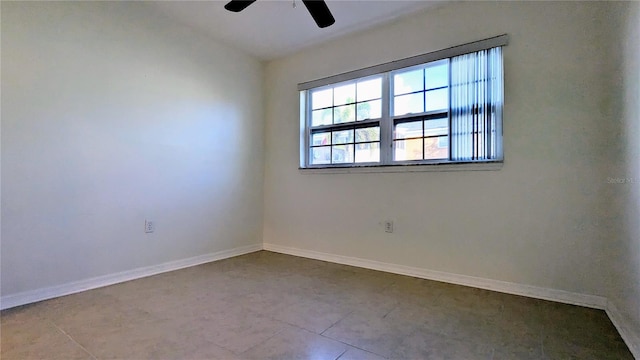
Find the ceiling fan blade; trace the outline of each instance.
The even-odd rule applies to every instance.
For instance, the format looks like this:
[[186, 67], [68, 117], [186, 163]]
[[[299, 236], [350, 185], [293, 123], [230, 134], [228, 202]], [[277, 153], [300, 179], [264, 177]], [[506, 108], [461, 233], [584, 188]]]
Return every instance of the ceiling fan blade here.
[[232, 0], [223, 7], [228, 10], [234, 12], [239, 12], [243, 10], [256, 1], [257, 0]]
[[327, 27], [335, 23], [335, 20], [330, 11], [324, 0], [301, 0], [306, 7], [318, 26], [321, 28]]

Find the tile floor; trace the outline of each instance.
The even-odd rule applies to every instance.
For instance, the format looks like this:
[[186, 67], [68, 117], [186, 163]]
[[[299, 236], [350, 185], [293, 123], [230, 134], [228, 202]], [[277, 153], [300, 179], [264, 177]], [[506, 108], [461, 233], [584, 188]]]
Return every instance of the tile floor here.
[[261, 251], [238, 257], [7, 310], [0, 314], [1, 359], [338, 359], [342, 360], [383, 359], [634, 359], [603, 311], [510, 295]]

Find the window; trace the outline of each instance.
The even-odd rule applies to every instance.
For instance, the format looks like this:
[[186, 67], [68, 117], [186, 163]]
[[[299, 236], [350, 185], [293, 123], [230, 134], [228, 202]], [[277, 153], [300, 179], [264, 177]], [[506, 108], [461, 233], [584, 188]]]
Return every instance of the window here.
[[445, 160], [449, 158], [448, 133], [449, 123], [448, 118], [449, 100], [449, 59], [432, 62], [409, 69], [404, 69], [393, 73], [392, 86], [393, 109], [392, 113], [393, 123], [393, 161], [434, 160]]
[[309, 164], [314, 165], [368, 163], [380, 163], [380, 121], [382, 114], [382, 77], [377, 76], [343, 83], [333, 86], [317, 88], [310, 91], [310, 117], [311, 121], [310, 134], [311, 139]]
[[312, 168], [442, 164], [446, 163], [502, 162], [502, 120], [503, 86], [502, 48], [507, 44], [507, 34], [497, 37], [436, 52], [310, 82], [299, 85], [301, 105], [301, 168]]

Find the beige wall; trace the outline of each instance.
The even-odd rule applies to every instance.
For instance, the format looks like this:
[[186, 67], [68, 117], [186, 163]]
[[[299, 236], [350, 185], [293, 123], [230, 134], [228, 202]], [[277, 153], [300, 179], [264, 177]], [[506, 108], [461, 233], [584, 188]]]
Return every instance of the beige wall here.
[[614, 75], [612, 79], [614, 86], [612, 105], [615, 123], [619, 125], [614, 131], [617, 137], [615, 144], [617, 161], [609, 163], [607, 167], [608, 177], [615, 180], [610, 183], [612, 203], [611, 216], [613, 220], [612, 235], [609, 241], [613, 271], [611, 277], [609, 298], [627, 321], [627, 325], [631, 332], [635, 332], [635, 341], [636, 355], [640, 356], [640, 2], [612, 3], [611, 20], [617, 24], [616, 35], [612, 40], [613, 48], [611, 54], [614, 59]]
[[[267, 64], [265, 85], [266, 107], [266, 150], [264, 243], [274, 244], [415, 267], [589, 294], [604, 296], [609, 264], [607, 239], [611, 237], [608, 211], [607, 186], [601, 165], [613, 155], [606, 123], [610, 120], [607, 94], [610, 89], [608, 59], [600, 55], [609, 38], [605, 15], [606, 3], [568, 2], [472, 2], [452, 4], [361, 33], [338, 39]], [[302, 174], [298, 169], [298, 110], [296, 84], [307, 81], [498, 35], [510, 34], [511, 42], [504, 52], [506, 80], [505, 85], [504, 136], [505, 162], [501, 171], [349, 174]], [[387, 218], [395, 221], [395, 233], [386, 235], [381, 224]]]
[[[130, 2], [62, 2], [56, 3], [2, 2], [2, 215], [1, 284], [3, 296], [190, 257], [261, 242], [263, 149], [262, 64], [246, 55], [216, 43], [164, 19], [145, 4]], [[156, 232], [146, 235], [143, 231], [145, 216], [156, 221]]]

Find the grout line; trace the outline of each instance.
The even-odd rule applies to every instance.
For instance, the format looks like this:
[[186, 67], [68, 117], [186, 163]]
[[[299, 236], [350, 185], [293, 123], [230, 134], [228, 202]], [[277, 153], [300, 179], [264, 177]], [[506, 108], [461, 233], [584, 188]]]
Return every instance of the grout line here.
[[354, 310], [352, 310], [347, 314], [343, 317], [336, 321], [327, 328], [318, 334], [318, 335], [322, 335], [327, 331], [332, 328], [343, 320], [348, 317], [355, 312], [355, 308]]
[[[376, 355], [383, 358], [387, 359], [387, 357], [377, 353], [367, 350], [346, 342], [324, 335], [315, 333], [315, 332], [308, 330], [296, 325], [291, 324], [278, 320], [279, 321], [289, 325], [298, 329], [299, 330], [323, 337], [326, 339], [333, 341], [336, 341], [343, 344], [357, 349], [362, 351]], [[284, 331], [284, 329], [283, 329], [277, 333]], [[340, 356], [344, 355], [344, 353], [343, 352]]]
[[99, 359], [94, 355], [78, 342], [71, 336], [61, 328], [52, 321], [49, 321], [54, 327], [67, 337], [74, 343], [78, 346], [85, 352], [86, 352], [92, 359], [97, 360]]
[[[308, 332], [312, 334], [317, 335], [329, 340], [338, 342], [353, 348], [381, 357], [385, 359], [389, 359], [387, 357], [382, 355], [359, 347], [341, 340], [333, 338], [320, 334], [318, 334], [314, 332], [300, 327], [295, 325], [290, 325], [297, 328], [300, 330]], [[348, 349], [340, 355], [336, 360], [340, 357], [345, 354]]]
[[344, 350], [335, 360], [339, 360], [349, 349], [348, 348]]
[[383, 318], [381, 319], [384, 319], [392, 312], [397, 309], [398, 309], [399, 305], [400, 304], [396, 304], [394, 307], [381, 317]]
[[[287, 325], [288, 325], [297, 329], [300, 331], [305, 331], [311, 334], [321, 336], [327, 340], [336, 341], [340, 343], [359, 350], [382, 357], [382, 358], [387, 359], [387, 357], [362, 348], [356, 346], [343, 341], [325, 335], [319, 334], [314, 331], [308, 330], [297, 325], [291, 324], [285, 321], [273, 319]], [[282, 329], [275, 334], [259, 344], [251, 347], [243, 352], [244, 353], [254, 348], [259, 345], [263, 344], [273, 337], [279, 334], [286, 329]], [[337, 360], [349, 350], [347, 349], [335, 359]], [[339, 319], [336, 323], [340, 322], [343, 319]]]
[[[283, 326], [282, 328], [264, 340], [255, 345], [250, 347], [243, 351], [239, 353], [236, 354], [240, 355], [243, 354], [255, 348], [260, 345], [264, 344], [265, 343], [274, 337], [278, 335], [284, 331], [285, 327]], [[287, 325], [292, 325], [282, 321], [278, 320], [270, 316], [264, 315], [267, 318], [280, 323]]]
[[322, 335], [318, 335], [333, 341], [336, 341], [343, 344], [368, 353], [373, 354], [377, 356], [381, 357], [385, 359], [389, 359], [387, 357], [377, 353], [370, 351], [354, 345], [338, 339], [332, 338], [328, 336]]

